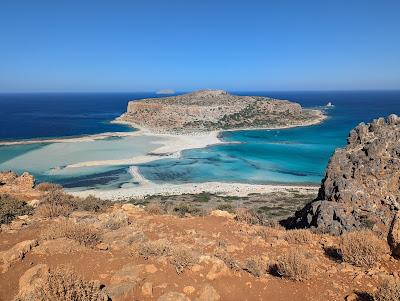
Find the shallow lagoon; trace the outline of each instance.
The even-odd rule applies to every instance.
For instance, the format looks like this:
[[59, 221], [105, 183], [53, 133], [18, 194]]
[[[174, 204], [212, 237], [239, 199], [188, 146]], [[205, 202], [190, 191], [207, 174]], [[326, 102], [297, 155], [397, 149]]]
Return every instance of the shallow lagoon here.
[[[329, 117], [324, 123], [315, 126], [280, 130], [257, 130], [224, 132], [221, 137], [227, 142], [235, 143], [212, 146], [201, 149], [185, 150], [180, 159], [165, 159], [138, 165], [140, 171], [146, 178], [159, 183], [171, 182], [175, 183], [217, 181], [255, 183], [277, 183], [318, 184], [323, 177], [325, 168], [334, 149], [345, 145], [347, 136], [350, 130], [359, 123], [392, 113], [400, 114], [400, 91], [371, 91], [367, 92], [296, 92], [252, 93], [299, 101], [303, 106], [310, 107], [324, 106], [329, 100], [336, 106], [326, 110]], [[83, 189], [89, 187], [106, 189], [135, 184], [126, 165], [89, 167], [62, 169], [64, 165], [85, 161], [119, 159], [124, 159], [154, 151], [160, 138], [150, 137], [123, 137], [90, 142], [24, 145], [0, 147], [0, 170], [30, 171], [41, 181], [52, 181], [71, 187]], [[65, 136], [61, 131], [59, 136]], [[88, 111], [90, 106], [86, 104]]]

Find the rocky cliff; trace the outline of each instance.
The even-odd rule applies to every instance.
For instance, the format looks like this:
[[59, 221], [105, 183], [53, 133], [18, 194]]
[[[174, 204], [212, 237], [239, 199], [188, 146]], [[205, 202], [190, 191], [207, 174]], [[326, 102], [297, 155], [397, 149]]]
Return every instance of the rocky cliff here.
[[127, 112], [117, 120], [132, 124], [133, 126], [146, 128], [158, 132], [179, 132], [208, 131], [226, 129], [249, 128], [249, 127], [274, 128], [307, 125], [317, 123], [323, 119], [324, 115], [320, 111], [303, 109], [299, 104], [284, 100], [253, 96], [236, 96], [221, 90], [203, 90], [187, 94], [169, 97], [144, 99], [129, 102]]
[[287, 222], [290, 227], [300, 227], [315, 228], [320, 231], [336, 234], [362, 228], [370, 228], [376, 232], [386, 235], [395, 214], [400, 208], [400, 118], [395, 115], [390, 115], [387, 119], [381, 118], [375, 120], [369, 124], [362, 123], [350, 132], [347, 146], [343, 149], [336, 150], [329, 163], [319, 193], [318, 198], [296, 213], [296, 215]]

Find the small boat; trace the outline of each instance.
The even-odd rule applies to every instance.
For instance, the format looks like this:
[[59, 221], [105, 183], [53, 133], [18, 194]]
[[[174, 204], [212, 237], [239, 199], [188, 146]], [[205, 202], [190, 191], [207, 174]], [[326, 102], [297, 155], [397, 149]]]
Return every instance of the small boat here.
[[334, 105], [329, 101], [326, 106], [327, 107], [333, 107]]

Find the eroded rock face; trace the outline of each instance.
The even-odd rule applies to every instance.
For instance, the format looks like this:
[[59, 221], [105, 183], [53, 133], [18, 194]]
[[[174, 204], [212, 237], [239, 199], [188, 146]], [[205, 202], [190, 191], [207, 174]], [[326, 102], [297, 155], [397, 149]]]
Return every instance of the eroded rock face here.
[[381, 118], [375, 120], [369, 124], [362, 123], [350, 132], [347, 146], [343, 149], [338, 149], [331, 158], [321, 185], [317, 199], [308, 204], [304, 208], [297, 212], [294, 218], [290, 218], [287, 222], [290, 227], [300, 227], [315, 228], [320, 231], [338, 235], [344, 232], [362, 228], [370, 228], [380, 234], [387, 235], [394, 216], [400, 206], [400, 118], [395, 115], [390, 115], [387, 119]]
[[28, 191], [32, 190], [35, 184], [35, 180], [33, 176], [25, 171], [21, 176], [19, 176], [15, 173], [10, 171], [6, 171], [4, 172], [0, 172], [0, 192], [3, 193], [12, 193], [19, 192]]
[[127, 112], [121, 116], [118, 120], [159, 132], [176, 132], [209, 131], [223, 129], [250, 127], [266, 127], [270, 128], [286, 126], [294, 126], [315, 123], [323, 117], [320, 111], [303, 109], [298, 103], [282, 100], [253, 96], [241, 96], [233, 95], [221, 90], [202, 90], [197, 92], [171, 97], [146, 99], [129, 102]]

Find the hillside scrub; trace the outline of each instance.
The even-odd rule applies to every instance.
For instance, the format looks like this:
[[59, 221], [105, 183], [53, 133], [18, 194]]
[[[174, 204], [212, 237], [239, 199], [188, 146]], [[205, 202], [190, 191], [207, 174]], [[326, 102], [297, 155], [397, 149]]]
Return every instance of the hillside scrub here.
[[0, 224], [8, 224], [14, 220], [17, 216], [32, 214], [33, 210], [34, 209], [25, 202], [26, 201], [17, 200], [8, 195], [4, 194], [0, 194]]

